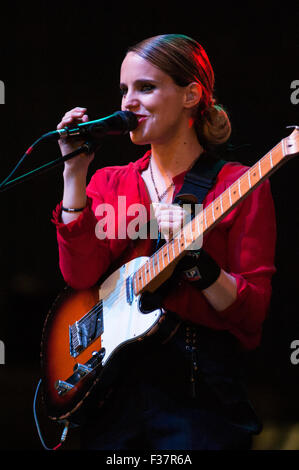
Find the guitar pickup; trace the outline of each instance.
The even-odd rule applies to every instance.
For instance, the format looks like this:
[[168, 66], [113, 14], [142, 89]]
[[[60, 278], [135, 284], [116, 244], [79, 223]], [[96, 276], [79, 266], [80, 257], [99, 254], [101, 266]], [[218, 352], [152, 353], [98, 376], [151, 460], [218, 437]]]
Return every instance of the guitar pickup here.
[[102, 301], [101, 301], [95, 305], [95, 307], [80, 319], [70, 326], [69, 327], [69, 336], [70, 354], [72, 357], [76, 357], [94, 341], [103, 333], [103, 318]]
[[130, 305], [132, 304], [134, 299], [133, 286], [132, 277], [130, 276], [126, 278], [126, 295], [128, 304]]

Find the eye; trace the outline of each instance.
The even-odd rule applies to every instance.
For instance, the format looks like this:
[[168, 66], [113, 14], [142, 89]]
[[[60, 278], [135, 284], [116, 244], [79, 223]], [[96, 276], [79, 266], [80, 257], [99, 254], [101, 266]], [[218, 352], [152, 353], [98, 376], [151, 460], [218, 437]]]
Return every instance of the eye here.
[[125, 96], [127, 92], [127, 88], [125, 87], [121, 87], [120, 89], [120, 93], [121, 97]]
[[142, 85], [141, 86], [140, 88], [142, 92], [148, 93], [154, 90], [155, 88], [154, 84], [146, 83]]

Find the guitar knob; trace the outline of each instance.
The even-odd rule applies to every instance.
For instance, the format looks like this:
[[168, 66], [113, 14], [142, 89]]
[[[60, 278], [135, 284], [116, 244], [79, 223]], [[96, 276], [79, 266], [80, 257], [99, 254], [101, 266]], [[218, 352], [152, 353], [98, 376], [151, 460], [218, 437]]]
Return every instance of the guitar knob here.
[[73, 385], [68, 382], [60, 380], [57, 380], [55, 384], [55, 387], [58, 392], [59, 395], [63, 394], [70, 390], [75, 386]]
[[99, 361], [101, 361], [105, 355], [106, 351], [105, 348], [101, 348], [100, 351], [93, 351], [92, 356], [98, 360]]
[[78, 363], [74, 365], [74, 372], [77, 372], [82, 377], [90, 373], [93, 369], [91, 367]]

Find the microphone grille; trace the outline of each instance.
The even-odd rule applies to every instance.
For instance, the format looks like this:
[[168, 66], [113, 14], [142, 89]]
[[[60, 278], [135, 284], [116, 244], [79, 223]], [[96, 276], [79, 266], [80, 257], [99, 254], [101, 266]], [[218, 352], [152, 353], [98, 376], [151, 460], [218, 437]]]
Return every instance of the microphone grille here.
[[136, 115], [133, 112], [129, 111], [119, 111], [118, 113], [124, 122], [125, 124], [126, 129], [128, 132], [133, 130], [137, 128], [138, 124], [138, 120]]

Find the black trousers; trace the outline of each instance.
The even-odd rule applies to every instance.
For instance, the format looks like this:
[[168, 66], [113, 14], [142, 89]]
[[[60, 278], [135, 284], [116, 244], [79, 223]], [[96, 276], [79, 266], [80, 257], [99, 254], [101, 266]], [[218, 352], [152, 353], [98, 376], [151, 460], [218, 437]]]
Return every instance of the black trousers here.
[[261, 426], [248, 399], [235, 362], [237, 356], [231, 338], [184, 322], [172, 338], [164, 344], [155, 337], [147, 339], [141, 343], [132, 345], [122, 359], [120, 377], [109, 398], [101, 408], [97, 407], [95, 399], [86, 416], [86, 422], [81, 427], [81, 441], [82, 449], [109, 450], [127, 450], [131, 449], [146, 450], [247, 450], [251, 448], [252, 435], [260, 432]]

